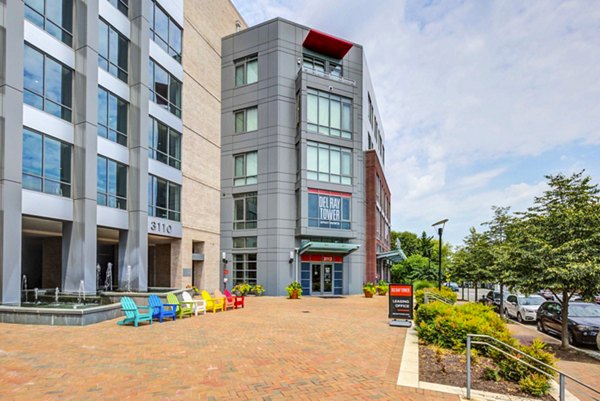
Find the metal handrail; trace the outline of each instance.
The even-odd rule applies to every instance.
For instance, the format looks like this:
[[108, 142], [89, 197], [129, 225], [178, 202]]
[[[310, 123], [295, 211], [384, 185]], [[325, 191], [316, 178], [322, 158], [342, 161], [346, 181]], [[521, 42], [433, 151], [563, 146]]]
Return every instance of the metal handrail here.
[[453, 305], [452, 301], [442, 296], [429, 291], [424, 291], [424, 302], [425, 304], [429, 303], [429, 298], [443, 302], [449, 305]]
[[309, 73], [313, 75], [319, 76], [321, 77], [330, 79], [349, 84], [353, 86], [356, 86], [356, 81], [343, 77], [341, 77], [325, 72], [318, 71], [314, 69], [312, 69], [308, 67], [302, 66], [303, 67], [299, 70], [301, 71]]
[[[467, 334], [467, 396], [466, 398], [470, 400], [471, 384], [471, 344], [484, 345], [496, 350], [501, 353], [510, 357], [546, 376], [554, 379], [554, 375], [549, 373], [518, 358], [514, 355], [506, 351], [501, 349], [496, 346], [485, 341], [472, 341], [472, 338], [483, 338], [492, 340], [514, 351], [539, 365], [543, 366], [559, 375], [559, 401], [565, 401], [565, 393], [566, 385], [565, 378], [568, 378], [590, 390], [599, 395], [600, 395], [600, 391], [561, 371], [527, 354], [520, 350], [489, 335], [473, 334]], [[595, 399], [600, 400], [600, 398]]]

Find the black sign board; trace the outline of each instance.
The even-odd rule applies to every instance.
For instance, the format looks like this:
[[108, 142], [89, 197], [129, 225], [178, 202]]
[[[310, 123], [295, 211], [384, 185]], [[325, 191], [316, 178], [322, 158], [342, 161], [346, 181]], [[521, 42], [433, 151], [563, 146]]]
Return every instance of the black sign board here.
[[389, 318], [398, 319], [413, 319], [413, 288], [411, 284], [389, 284]]

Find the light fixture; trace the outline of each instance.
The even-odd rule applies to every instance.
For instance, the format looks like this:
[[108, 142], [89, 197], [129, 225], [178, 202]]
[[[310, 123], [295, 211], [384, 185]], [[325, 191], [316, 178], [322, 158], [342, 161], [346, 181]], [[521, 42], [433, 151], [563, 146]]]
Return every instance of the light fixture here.
[[222, 252], [222, 262], [226, 264], [228, 261], [226, 255], [227, 257], [226, 252]]
[[291, 264], [294, 260], [295, 251], [291, 250], [293, 251], [290, 251], [289, 256], [289, 263]]
[[438, 271], [438, 290], [442, 291], [441, 290], [442, 282], [442, 238], [443, 230], [448, 219], [446, 218], [435, 223], [431, 225], [433, 226], [431, 227], [441, 226], [439, 227], [438, 227], [439, 245], [439, 249], [438, 258], [439, 262]]

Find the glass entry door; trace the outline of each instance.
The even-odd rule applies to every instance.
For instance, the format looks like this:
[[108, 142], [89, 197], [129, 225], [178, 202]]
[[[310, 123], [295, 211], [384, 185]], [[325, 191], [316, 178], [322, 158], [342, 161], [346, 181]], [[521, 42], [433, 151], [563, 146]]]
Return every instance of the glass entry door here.
[[312, 264], [311, 271], [311, 294], [316, 295], [329, 295], [333, 293], [333, 264]]

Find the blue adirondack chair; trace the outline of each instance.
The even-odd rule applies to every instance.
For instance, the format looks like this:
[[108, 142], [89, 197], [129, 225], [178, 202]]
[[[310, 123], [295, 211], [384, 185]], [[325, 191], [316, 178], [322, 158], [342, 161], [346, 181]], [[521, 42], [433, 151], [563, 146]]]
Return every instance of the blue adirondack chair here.
[[154, 319], [158, 318], [161, 323], [163, 322], [163, 318], [171, 318], [176, 321], [176, 317], [177, 305], [175, 304], [163, 303], [157, 295], [151, 294], [148, 300], [149, 305], [153, 307], [153, 311], [152, 314]]
[[[147, 306], [142, 306], [138, 307], [133, 300], [129, 297], [123, 296], [120, 301], [122, 310], [125, 314], [125, 318], [117, 323], [120, 325], [124, 325], [133, 322], [134, 326], [138, 328], [138, 323], [144, 321], [149, 321], [152, 325], [153, 307], [149, 305]], [[148, 313], [140, 313], [139, 309], [148, 309]]]

